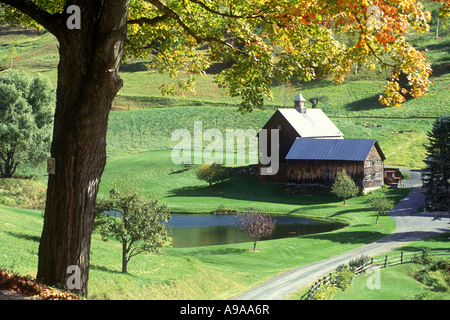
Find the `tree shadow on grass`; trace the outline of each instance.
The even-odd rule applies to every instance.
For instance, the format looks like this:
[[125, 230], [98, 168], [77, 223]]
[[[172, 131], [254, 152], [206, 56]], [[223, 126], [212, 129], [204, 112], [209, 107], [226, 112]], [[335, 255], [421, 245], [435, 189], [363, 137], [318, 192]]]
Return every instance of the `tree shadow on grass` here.
[[213, 248], [215, 249], [210, 248], [202, 250], [189, 251], [189, 255], [191, 256], [195, 256], [199, 255], [201, 256], [212, 255], [234, 255], [243, 254], [248, 252], [248, 249], [232, 248], [231, 248], [227, 246], [226, 247], [220, 248]]
[[140, 279], [140, 275], [138, 274], [133, 274], [133, 271], [128, 270], [125, 274], [121, 271], [116, 269], [112, 269], [104, 266], [90, 264], [89, 268], [91, 269], [89, 270], [95, 270], [105, 272], [110, 274], [121, 275], [137, 279]]
[[8, 232], [10, 231], [6, 232], [8, 234], [19, 239], [22, 239], [37, 242], [39, 243], [41, 238], [40, 236], [35, 236], [27, 234], [16, 232]]
[[359, 213], [373, 211], [369, 208], [357, 208], [353, 209], [349, 209], [337, 211], [337, 212], [329, 216], [330, 218], [333, 217], [344, 215], [352, 213]]
[[324, 233], [314, 234], [303, 236], [305, 238], [315, 239], [322, 240], [326, 240], [334, 243], [349, 244], [359, 244], [364, 245], [381, 239], [389, 235], [380, 232], [374, 231], [341, 231], [334, 233]]
[[121, 274], [132, 275], [128, 273], [122, 273], [122, 272], [118, 270], [114, 270], [106, 267], [104, 266], [102, 266], [90, 264], [89, 268], [93, 270], [96, 270], [105, 272], [115, 274]]
[[178, 174], [183, 173], [190, 170], [190, 168], [183, 168], [185, 169], [181, 169], [174, 171], [170, 172], [170, 174]]
[[206, 185], [196, 186], [187, 186], [170, 190], [168, 197], [217, 197], [229, 199], [248, 201], [276, 203], [291, 205], [299, 205], [303, 206], [312, 205], [325, 205], [329, 203], [336, 202], [337, 198], [324, 195], [317, 195], [289, 194], [284, 192], [285, 188], [285, 184], [279, 184], [263, 183], [253, 178], [236, 178], [232, 177], [224, 182], [215, 184], [210, 187]]
[[364, 98], [347, 104], [345, 108], [349, 111], [360, 111], [375, 110], [388, 108], [387, 106], [383, 105], [379, 102], [379, 94], [376, 94], [369, 97]]
[[444, 58], [437, 61], [440, 63], [436, 63], [432, 65], [432, 72], [431, 76], [436, 78], [446, 74], [450, 73], [450, 62], [448, 59]]

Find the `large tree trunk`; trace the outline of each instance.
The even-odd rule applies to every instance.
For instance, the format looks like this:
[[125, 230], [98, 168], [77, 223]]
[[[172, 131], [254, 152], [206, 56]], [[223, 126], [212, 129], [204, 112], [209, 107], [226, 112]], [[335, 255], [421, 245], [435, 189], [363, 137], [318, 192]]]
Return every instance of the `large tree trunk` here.
[[124, 42], [126, 38], [126, 22], [129, 0], [98, 1], [76, 1], [81, 9], [81, 30], [66, 30], [59, 40], [60, 60], [58, 70], [57, 98], [51, 155], [56, 160], [56, 174], [49, 175], [44, 224], [39, 250], [39, 256], [37, 280], [49, 285], [58, 285], [66, 289], [69, 276], [79, 276], [68, 271], [68, 266], [77, 266], [80, 273], [79, 286], [69, 289], [81, 295], [87, 295], [90, 245], [97, 191], [106, 161], [106, 137], [108, 117], [112, 102], [122, 83], [118, 75], [119, 63], [122, 55]]

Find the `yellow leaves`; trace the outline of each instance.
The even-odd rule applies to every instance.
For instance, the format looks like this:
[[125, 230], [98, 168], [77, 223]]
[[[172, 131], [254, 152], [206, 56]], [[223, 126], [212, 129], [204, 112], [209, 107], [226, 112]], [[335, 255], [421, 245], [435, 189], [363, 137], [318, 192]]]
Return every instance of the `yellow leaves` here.
[[[180, 0], [166, 2], [186, 26], [180, 25], [175, 18], [147, 29], [129, 25], [129, 32], [137, 41], [128, 41], [136, 46], [140, 43], [156, 43], [153, 49], [155, 67], [177, 77], [179, 69], [192, 73], [201, 73], [210, 62], [233, 61], [233, 66], [219, 76], [218, 83], [229, 89], [232, 96], [239, 96], [249, 104], [260, 105], [262, 97], [270, 94], [269, 86], [271, 77], [277, 77], [287, 81], [292, 75], [306, 80], [332, 73], [336, 82], [343, 82], [353, 63], [375, 71], [378, 63], [408, 75], [408, 86], [404, 89], [395, 76], [387, 83], [380, 100], [385, 105], [399, 106], [405, 99], [403, 95], [420, 96], [425, 94], [430, 82], [428, 78], [431, 70], [422, 53], [411, 47], [404, 38], [408, 29], [428, 30], [429, 13], [418, 0], [343, 0], [329, 1], [307, 0], [259, 0], [237, 1], [223, 1], [202, 1], [211, 11], [200, 5]], [[160, 12], [146, 1], [131, 0], [130, 18], [161, 16]], [[175, 88], [191, 89], [192, 81], [183, 81], [163, 87], [166, 93], [173, 92]], [[193, 54], [200, 44], [206, 47], [204, 57], [199, 58]], [[348, 33], [352, 40], [351, 44], [343, 41], [339, 33]], [[436, 0], [441, 2], [450, 0]]]
[[388, 82], [382, 94], [379, 99], [380, 103], [384, 105], [400, 107], [401, 105], [405, 100], [404, 96], [399, 92], [400, 88], [399, 83], [395, 81], [388, 81]]
[[47, 287], [39, 283], [35, 280], [28, 277], [22, 276], [14, 275], [3, 270], [0, 270], [0, 288], [7, 290], [13, 291], [18, 293], [27, 295], [37, 299], [52, 300], [76, 300], [80, 299], [80, 297], [70, 293]]

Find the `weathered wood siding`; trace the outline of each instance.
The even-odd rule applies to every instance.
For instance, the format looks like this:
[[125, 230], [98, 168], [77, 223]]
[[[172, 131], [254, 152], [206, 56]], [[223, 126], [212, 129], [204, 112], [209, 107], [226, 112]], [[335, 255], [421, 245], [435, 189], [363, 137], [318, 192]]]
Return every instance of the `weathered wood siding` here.
[[382, 187], [384, 183], [384, 162], [374, 145], [370, 151], [364, 163], [364, 188], [375, 188]]
[[287, 182], [300, 184], [323, 185], [330, 186], [334, 183], [334, 179], [337, 173], [343, 170], [345, 170], [350, 177], [361, 187], [363, 187], [364, 173], [364, 163], [355, 161], [344, 161], [322, 160], [288, 160], [287, 173]]
[[338, 172], [345, 170], [348, 175], [354, 180], [357, 185], [365, 189], [383, 187], [384, 163], [375, 146], [373, 146], [365, 161], [348, 161], [326, 160], [288, 160], [287, 165], [287, 181], [291, 183], [317, 185], [322, 185], [331, 186], [334, 182], [334, 178]]
[[[287, 182], [286, 166], [286, 162], [285, 158], [295, 140], [299, 135], [297, 132], [284, 117], [279, 111], [276, 111], [270, 120], [266, 124], [262, 129], [267, 129], [267, 143], [269, 156], [270, 156], [271, 144], [271, 129], [280, 129], [279, 134], [279, 169], [277, 174], [268, 176], [264, 176], [260, 175], [258, 180], [265, 182]], [[258, 135], [258, 139], [260, 138]]]
[[[272, 175], [263, 175], [259, 174], [259, 181], [264, 182], [285, 183], [288, 181], [287, 178], [287, 163], [285, 162], [280, 162], [279, 164], [279, 168], [277, 173]], [[259, 166], [259, 170], [261, 170], [262, 165], [260, 163]]]

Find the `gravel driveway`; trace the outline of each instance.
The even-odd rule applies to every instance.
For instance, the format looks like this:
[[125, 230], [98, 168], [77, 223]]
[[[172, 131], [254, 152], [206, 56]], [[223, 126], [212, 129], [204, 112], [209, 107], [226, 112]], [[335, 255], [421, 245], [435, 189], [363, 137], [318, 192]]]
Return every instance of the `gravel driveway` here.
[[412, 187], [411, 192], [390, 211], [389, 214], [395, 222], [397, 227], [396, 231], [392, 234], [375, 242], [359, 247], [337, 256], [308, 265], [296, 268], [272, 278], [265, 283], [246, 292], [235, 298], [238, 300], [281, 300], [289, 294], [305, 286], [309, 285], [318, 279], [334, 271], [336, 267], [362, 255], [373, 257], [391, 251], [408, 243], [413, 241], [440, 234], [450, 232], [450, 217], [449, 213], [445, 213], [441, 219], [434, 219], [436, 214], [424, 212], [418, 212], [416, 209], [423, 205], [424, 197], [421, 187], [421, 172], [412, 170], [408, 172], [412, 178], [404, 182], [404, 187]]

